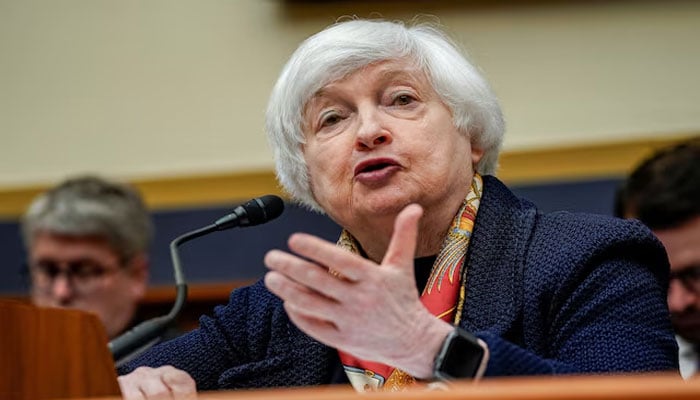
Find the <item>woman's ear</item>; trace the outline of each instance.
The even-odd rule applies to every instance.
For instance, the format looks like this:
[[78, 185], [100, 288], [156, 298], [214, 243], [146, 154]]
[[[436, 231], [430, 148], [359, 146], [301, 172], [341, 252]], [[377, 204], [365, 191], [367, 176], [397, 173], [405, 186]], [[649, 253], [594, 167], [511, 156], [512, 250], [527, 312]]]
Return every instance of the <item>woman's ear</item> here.
[[476, 166], [480, 161], [483, 157], [484, 153], [484, 150], [480, 147], [472, 143], [471, 148], [471, 152], [472, 166]]

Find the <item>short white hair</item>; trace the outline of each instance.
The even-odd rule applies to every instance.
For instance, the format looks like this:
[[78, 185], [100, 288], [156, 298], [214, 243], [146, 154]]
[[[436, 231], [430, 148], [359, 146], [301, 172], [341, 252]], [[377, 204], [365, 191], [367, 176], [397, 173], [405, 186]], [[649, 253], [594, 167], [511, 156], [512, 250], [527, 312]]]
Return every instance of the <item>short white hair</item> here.
[[496, 169], [505, 126], [499, 103], [488, 83], [449, 37], [436, 27], [424, 24], [407, 26], [399, 22], [356, 19], [337, 23], [306, 39], [293, 54], [283, 69], [271, 94], [266, 115], [266, 130], [274, 155], [278, 180], [294, 200], [316, 211], [324, 212], [315, 200], [310, 186], [308, 172], [302, 149], [304, 142], [304, 110], [307, 103], [319, 89], [366, 66], [383, 61], [405, 59], [414, 62], [418, 68], [425, 72], [435, 91], [452, 113], [455, 126], [463, 135], [469, 135], [472, 145], [484, 151], [484, 155], [474, 169], [481, 174], [493, 174]]

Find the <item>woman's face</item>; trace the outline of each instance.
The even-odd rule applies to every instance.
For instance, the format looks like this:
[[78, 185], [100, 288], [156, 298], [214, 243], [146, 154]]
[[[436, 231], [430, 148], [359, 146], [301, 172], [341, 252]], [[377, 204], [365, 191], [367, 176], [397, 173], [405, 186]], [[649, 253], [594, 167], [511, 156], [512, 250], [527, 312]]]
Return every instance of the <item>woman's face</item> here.
[[464, 198], [472, 178], [473, 166], [481, 157], [481, 150], [472, 149], [468, 138], [455, 128], [450, 110], [442, 102], [424, 73], [404, 59], [373, 64], [324, 87], [307, 103], [304, 116], [306, 141], [303, 150], [309, 173], [312, 192], [317, 202], [335, 221], [352, 231], [353, 224], [368, 223], [381, 216], [393, 216], [409, 203], [419, 203], [428, 211], [433, 207], [444, 207], [444, 201], [453, 197]]

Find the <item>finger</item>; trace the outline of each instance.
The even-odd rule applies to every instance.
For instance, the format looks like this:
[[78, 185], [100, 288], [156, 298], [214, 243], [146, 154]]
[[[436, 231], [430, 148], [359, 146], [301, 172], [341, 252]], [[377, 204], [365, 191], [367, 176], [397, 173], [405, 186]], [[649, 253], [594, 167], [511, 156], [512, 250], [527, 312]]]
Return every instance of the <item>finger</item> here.
[[291, 321], [302, 331], [325, 345], [338, 348], [338, 342], [337, 338], [339, 334], [338, 329], [333, 322], [322, 320], [307, 316], [301, 313], [297, 312], [295, 308], [285, 303], [285, 309]]
[[422, 207], [417, 204], [410, 204], [401, 211], [396, 218], [394, 225], [394, 230], [385, 256], [381, 265], [408, 266], [413, 267], [418, 233], [418, 223], [423, 213]]
[[280, 273], [275, 271], [271, 271], [266, 274], [264, 280], [265, 284], [269, 290], [283, 300], [286, 306], [292, 307], [296, 312], [318, 319], [329, 321], [333, 320], [339, 312], [336, 306], [338, 303], [334, 300], [326, 297], [286, 277]]
[[132, 373], [127, 375], [121, 376], [118, 377], [118, 382], [122, 396], [123, 400], [145, 400], [145, 398], [134, 379]]
[[177, 400], [187, 400], [196, 398], [196, 384], [194, 380], [187, 372], [171, 367], [164, 371], [161, 377], [166, 387], [170, 389], [173, 398]]
[[320, 264], [328, 267], [339, 273], [346, 279], [354, 282], [359, 280], [367, 273], [370, 266], [366, 260], [359, 256], [339, 247], [332, 243], [311, 235], [300, 233], [291, 234], [288, 244], [290, 249], [296, 253]]
[[157, 368], [140, 367], [134, 371], [134, 376], [137, 381], [137, 386], [140, 391], [143, 398], [155, 400], [156, 399], [172, 399], [170, 390], [162, 380], [161, 375], [163, 372], [163, 367]]
[[276, 271], [284, 275], [298, 283], [322, 294], [327, 297], [338, 300], [345, 298], [344, 294], [350, 289], [348, 281], [339, 279], [331, 275], [327, 269], [294, 255], [278, 250], [271, 250], [265, 256], [264, 261], [265, 265], [272, 270]]
[[[308, 317], [302, 314], [296, 313], [294, 309], [285, 307], [289, 316], [291, 321], [301, 330], [308, 335], [320, 342], [335, 349], [343, 351], [369, 361], [381, 361], [377, 358], [378, 352], [370, 350], [368, 351], [364, 348], [364, 344], [358, 344], [358, 335], [349, 335], [343, 332], [343, 329], [331, 322], [316, 319]], [[365, 354], [359, 355], [364, 351]]]

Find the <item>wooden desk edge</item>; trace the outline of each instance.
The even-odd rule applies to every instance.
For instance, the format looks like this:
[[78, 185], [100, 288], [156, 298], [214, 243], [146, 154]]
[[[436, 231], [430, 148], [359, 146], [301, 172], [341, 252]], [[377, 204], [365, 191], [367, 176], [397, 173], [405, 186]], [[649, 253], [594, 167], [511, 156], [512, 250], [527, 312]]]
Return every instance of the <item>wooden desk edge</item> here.
[[[243, 400], [281, 399], [288, 400], [355, 400], [359, 397], [366, 398], [425, 400], [429, 399], [446, 400], [466, 399], [471, 400], [600, 400], [605, 399], [628, 400], [681, 400], [700, 399], [700, 378], [683, 381], [678, 374], [636, 374], [632, 375], [617, 375], [559, 376], [504, 378], [491, 378], [476, 382], [459, 382], [452, 384], [451, 390], [440, 391], [411, 390], [403, 392], [358, 394], [348, 386], [324, 386], [301, 388], [244, 390], [234, 391], [200, 392], [197, 398], [203, 400], [226, 400], [230, 399]], [[103, 400], [115, 400], [115, 398], [103, 398]]]

